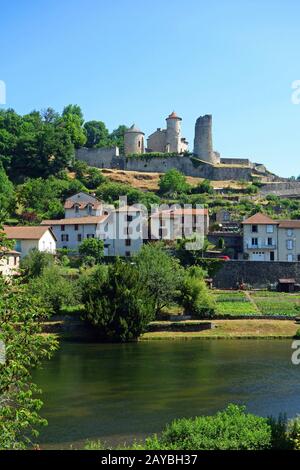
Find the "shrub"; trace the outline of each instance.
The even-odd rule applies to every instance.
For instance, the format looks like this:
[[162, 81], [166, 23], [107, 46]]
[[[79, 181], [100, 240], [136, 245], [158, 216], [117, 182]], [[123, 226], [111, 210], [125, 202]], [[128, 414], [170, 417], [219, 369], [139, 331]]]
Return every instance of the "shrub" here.
[[201, 268], [193, 266], [187, 269], [181, 290], [181, 295], [180, 302], [184, 309], [184, 313], [188, 315], [189, 314], [202, 318], [211, 317], [215, 312], [216, 304], [205, 283], [203, 276], [203, 272]]
[[226, 409], [217, 413], [213, 416], [203, 416], [192, 419], [180, 419], [174, 421], [164, 429], [160, 437], [154, 436], [146, 439], [144, 448], [148, 449], [177, 450], [250, 450], [267, 449], [271, 448], [272, 436], [272, 432], [271, 427], [266, 418], [259, 417], [245, 412], [245, 407], [230, 404]]
[[41, 275], [31, 280], [29, 284], [29, 290], [33, 293], [37, 294], [43, 300], [44, 304], [55, 313], [59, 313], [63, 305], [76, 305], [80, 299], [77, 291], [75, 282], [66, 278], [62, 275], [58, 266], [51, 266], [45, 267]]
[[54, 265], [54, 257], [51, 253], [41, 252], [37, 249], [33, 249], [24, 258], [21, 262], [21, 267], [26, 277], [31, 278], [40, 276], [45, 268]]
[[137, 339], [142, 333], [146, 331], [148, 323], [154, 319], [154, 303], [145, 285], [141, 280], [138, 269], [134, 265], [118, 260], [113, 265], [109, 265], [108, 268], [100, 265], [90, 278], [85, 278], [85, 289], [83, 285], [83, 301], [85, 305], [85, 318], [100, 329], [102, 334], [108, 339], [123, 342]]
[[79, 252], [84, 261], [88, 260], [88, 264], [90, 263], [91, 259], [92, 257], [96, 263], [100, 263], [104, 256], [104, 241], [96, 238], [88, 238], [83, 240], [79, 247]]

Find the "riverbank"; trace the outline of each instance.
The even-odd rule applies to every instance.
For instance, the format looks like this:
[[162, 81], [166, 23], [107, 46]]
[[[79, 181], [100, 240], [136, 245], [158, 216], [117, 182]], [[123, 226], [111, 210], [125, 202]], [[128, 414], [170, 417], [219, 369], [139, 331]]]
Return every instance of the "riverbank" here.
[[[206, 329], [198, 331], [185, 331], [184, 327], [181, 331], [151, 331], [146, 333], [140, 337], [139, 341], [172, 340], [218, 339], [286, 339], [293, 338], [300, 327], [294, 320], [256, 319], [214, 319], [210, 321], [214, 324], [212, 329]], [[69, 317], [64, 317], [44, 323], [43, 332], [47, 334], [55, 334], [60, 338], [74, 340], [99, 341], [98, 330], [82, 321], [73, 319]], [[184, 323], [192, 325], [194, 323], [198, 325], [202, 322], [198, 320], [196, 321], [192, 320]], [[161, 323], [163, 330], [163, 325], [171, 322], [155, 322], [156, 324]], [[203, 320], [202, 324], [207, 324], [207, 320]]]
[[244, 319], [242, 320], [212, 320], [215, 328], [195, 332], [159, 331], [145, 333], [140, 339], [141, 341], [164, 340], [183, 340], [206, 339], [270, 339], [274, 338], [279, 339], [285, 339], [294, 337], [299, 327], [294, 320], [268, 320]]

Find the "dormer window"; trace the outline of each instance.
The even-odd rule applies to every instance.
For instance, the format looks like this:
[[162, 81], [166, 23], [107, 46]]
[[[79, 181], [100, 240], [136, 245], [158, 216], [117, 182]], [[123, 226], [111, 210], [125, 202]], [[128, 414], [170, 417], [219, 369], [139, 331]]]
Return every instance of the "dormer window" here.
[[75, 211], [75, 213], [79, 213], [79, 205], [76, 204], [74, 207]]
[[92, 205], [90, 204], [88, 204], [87, 208], [88, 214], [91, 214], [92, 212]]

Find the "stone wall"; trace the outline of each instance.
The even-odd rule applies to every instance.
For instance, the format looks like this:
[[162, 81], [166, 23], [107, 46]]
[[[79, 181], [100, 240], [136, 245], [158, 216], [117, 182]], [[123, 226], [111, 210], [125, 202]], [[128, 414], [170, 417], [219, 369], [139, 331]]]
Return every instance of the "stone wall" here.
[[116, 168], [129, 171], [150, 172], [154, 172], [163, 173], [174, 167], [186, 175], [214, 180], [240, 180], [251, 181], [251, 168], [247, 167], [236, 167], [213, 165], [190, 156], [184, 155], [161, 157], [142, 156], [140, 157], [124, 157], [118, 155], [118, 148], [104, 149], [95, 149], [81, 148], [76, 151], [76, 158], [85, 162], [92, 166], [100, 168]]
[[265, 185], [261, 187], [260, 192], [263, 194], [273, 194], [279, 196], [300, 196], [300, 181], [287, 181], [283, 182], [273, 182]]
[[105, 148], [89, 148], [83, 147], [76, 150], [76, 159], [86, 162], [90, 166], [101, 168], [112, 168], [112, 163], [114, 159], [119, 158], [119, 147]]
[[243, 282], [255, 288], [260, 288], [267, 287], [271, 284], [277, 283], [279, 278], [294, 278], [299, 284], [300, 280], [300, 263], [296, 262], [265, 262], [243, 261], [228, 261], [223, 263], [222, 268], [218, 271], [214, 277], [213, 282], [214, 287], [221, 288], [235, 288], [239, 283]]

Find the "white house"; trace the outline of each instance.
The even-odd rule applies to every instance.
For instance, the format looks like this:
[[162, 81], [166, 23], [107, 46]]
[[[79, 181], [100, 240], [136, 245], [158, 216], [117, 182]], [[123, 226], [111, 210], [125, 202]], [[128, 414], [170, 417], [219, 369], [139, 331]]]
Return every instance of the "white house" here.
[[51, 226], [57, 240], [57, 248], [63, 248], [78, 251], [79, 246], [85, 238], [98, 238], [104, 240], [104, 256], [130, 256], [139, 250], [143, 242], [143, 216], [142, 211], [134, 207], [124, 206], [116, 210], [113, 206], [105, 205], [94, 197], [84, 193], [79, 193], [67, 199], [64, 206], [65, 210], [65, 218], [57, 220], [46, 220], [42, 221], [41, 226]]
[[21, 259], [25, 257], [31, 250], [36, 249], [42, 252], [46, 252], [50, 253], [55, 254], [56, 250], [56, 238], [50, 226], [4, 226], [4, 232], [8, 240], [15, 240], [15, 244], [14, 249], [21, 254]]
[[2, 248], [0, 251], [0, 276], [8, 277], [17, 275], [19, 273], [20, 259], [20, 253], [14, 250]]

